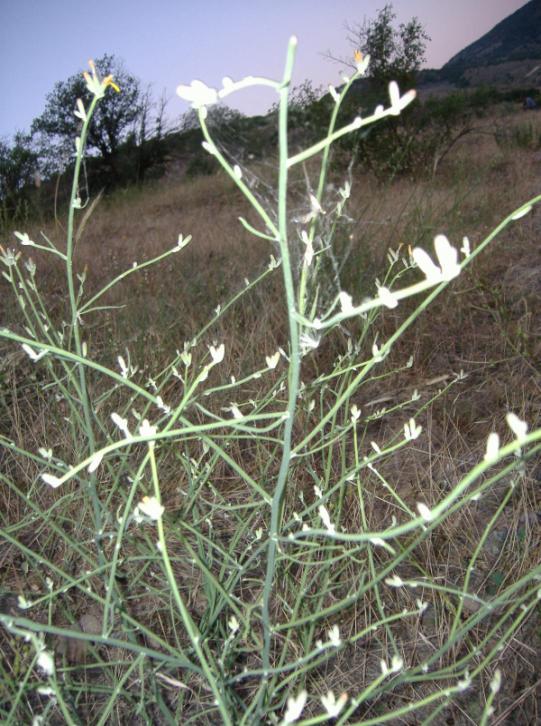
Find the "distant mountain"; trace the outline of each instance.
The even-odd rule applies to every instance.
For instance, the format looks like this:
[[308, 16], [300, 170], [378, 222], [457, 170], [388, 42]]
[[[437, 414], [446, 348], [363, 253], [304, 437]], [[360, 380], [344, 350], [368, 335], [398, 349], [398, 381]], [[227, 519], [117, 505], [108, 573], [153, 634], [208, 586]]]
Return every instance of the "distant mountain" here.
[[498, 66], [501, 72], [501, 80], [510, 83], [516, 82], [532, 72], [539, 78], [535, 60], [541, 63], [541, 0], [532, 0], [499, 23], [494, 28], [451, 58], [439, 71], [439, 79], [466, 85], [489, 82], [498, 77], [498, 73], [482, 71], [489, 66]]

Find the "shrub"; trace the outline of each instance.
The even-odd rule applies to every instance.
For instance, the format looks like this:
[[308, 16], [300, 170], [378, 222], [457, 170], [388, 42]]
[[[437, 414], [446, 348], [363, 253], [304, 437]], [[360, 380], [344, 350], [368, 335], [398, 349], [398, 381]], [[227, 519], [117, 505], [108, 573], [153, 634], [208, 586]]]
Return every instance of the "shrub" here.
[[[85, 290], [85, 274], [74, 269], [74, 244], [92, 209], [84, 210], [77, 188], [89, 126], [109, 82], [94, 75], [87, 80], [94, 99], [85, 110], [75, 167], [65, 250], [16, 233], [22, 247], [56, 257], [66, 274], [67, 310], [58, 319], [44, 307], [37, 265], [12, 249], [3, 250], [4, 273], [20, 305], [24, 326], [1, 329], [0, 338], [23, 351], [36, 378], [29, 377], [30, 396], [44, 399], [57, 437], [35, 448], [3, 436], [6, 465], [0, 481], [22, 512], [18, 522], [6, 524], [1, 535], [40, 580], [38, 592], [19, 596], [18, 607], [0, 617], [13, 639], [23, 638], [29, 645], [10, 670], [16, 679], [3, 682], [0, 708], [5, 721], [27, 722], [30, 717], [75, 722], [82, 720], [244, 724], [381, 723], [416, 713], [431, 721], [474, 683], [486, 694], [478, 720], [485, 724], [502, 680], [496, 659], [539, 603], [539, 566], [504, 581], [491, 593], [476, 594], [472, 584], [482, 549], [520, 483], [522, 470], [541, 448], [541, 429], [532, 430], [511, 412], [505, 444], [494, 431], [487, 441], [486, 455], [436, 500], [406, 501], [385, 470], [422, 435], [423, 408], [415, 393], [374, 414], [361, 410], [358, 396], [368, 382], [414, 365], [413, 358], [388, 367], [388, 356], [416, 319], [503, 229], [530, 211], [540, 196], [521, 206], [472, 250], [466, 237], [459, 253], [442, 234], [435, 238], [436, 261], [419, 247], [406, 254], [390, 251], [387, 276], [356, 301], [342, 289], [329, 301], [320, 296], [321, 274], [332, 244], [332, 221], [345, 215], [351, 186], [345, 182], [333, 206], [325, 198], [330, 146], [345, 135], [402, 111], [413, 98], [390, 84], [388, 106], [337, 129], [336, 117], [352, 83], [367, 70], [363, 60], [340, 92], [332, 92], [334, 106], [325, 137], [300, 152], [288, 155], [288, 92], [297, 40], [291, 39], [283, 78], [276, 82], [249, 77], [236, 83], [226, 80], [219, 92], [199, 82], [178, 89], [197, 111], [207, 151], [243, 193], [257, 222], [241, 218], [242, 225], [275, 248], [267, 268], [241, 288], [151, 381], [124, 350], [95, 355], [91, 325], [102, 312], [112, 287], [152, 264], [181, 254], [191, 238], [180, 235], [174, 248], [152, 260], [137, 263], [92, 295]], [[227, 162], [206, 125], [207, 106], [240, 88], [263, 82], [279, 95], [277, 208], [266, 208], [253, 193], [239, 166]], [[263, 281], [278, 275], [282, 278], [288, 346], [260, 351], [260, 366], [237, 377], [227, 374], [234, 362], [219, 335], [229, 307], [244, 304]], [[430, 563], [423, 563], [423, 548], [448, 520], [498, 488], [500, 501], [460, 572], [448, 581], [432, 575]], [[318, 158], [321, 166], [304, 217], [294, 224], [288, 213], [288, 177], [296, 166]], [[374, 323], [382, 309], [400, 309], [408, 299], [408, 312], [387, 340], [374, 339]], [[416, 632], [429, 613], [441, 626], [429, 649], [412, 647], [403, 632]], [[313, 361], [333, 336], [347, 329], [350, 342], [328, 357], [328, 367], [311, 374]], [[76, 644], [88, 644], [83, 669], [61, 665], [60, 651]], [[391, 421], [386, 438], [371, 442], [370, 422], [385, 416]], [[29, 541], [19, 534], [23, 524], [33, 523], [36, 536]], [[66, 553], [64, 565], [53, 559], [58, 547]], [[79, 621], [68, 603], [79, 602]]]
[[504, 126], [497, 129], [495, 136], [496, 141], [499, 147], [505, 149], [523, 149], [536, 151], [541, 149], [541, 123], [536, 123], [537, 119], [533, 121], [525, 122], [510, 126]]

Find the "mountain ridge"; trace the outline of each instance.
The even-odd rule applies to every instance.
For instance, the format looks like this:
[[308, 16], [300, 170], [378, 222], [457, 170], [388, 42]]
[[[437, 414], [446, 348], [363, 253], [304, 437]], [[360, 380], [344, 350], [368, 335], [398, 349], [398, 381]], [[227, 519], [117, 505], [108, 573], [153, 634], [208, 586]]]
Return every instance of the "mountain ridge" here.
[[541, 0], [532, 0], [501, 21], [489, 31], [454, 55], [447, 63], [442, 66], [441, 71], [444, 75], [463, 69], [481, 65], [492, 65], [505, 62], [526, 60], [541, 58]]

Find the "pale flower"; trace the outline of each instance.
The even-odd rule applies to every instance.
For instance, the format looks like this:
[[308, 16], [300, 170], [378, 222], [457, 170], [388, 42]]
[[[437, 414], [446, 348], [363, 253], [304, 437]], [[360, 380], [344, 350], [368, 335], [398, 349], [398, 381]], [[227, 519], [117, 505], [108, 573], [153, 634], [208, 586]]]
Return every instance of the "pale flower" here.
[[414, 262], [424, 274], [429, 283], [436, 284], [442, 281], [442, 274], [440, 268], [435, 265], [430, 257], [423, 249], [417, 247], [412, 250], [411, 256]]
[[344, 291], [341, 291], [338, 296], [341, 307], [341, 312], [345, 315], [349, 315], [354, 312], [354, 308], [351, 295]]
[[500, 442], [499, 435], [495, 432], [491, 432], [487, 439], [486, 452], [484, 458], [485, 461], [490, 462], [495, 461], [498, 457], [499, 448]]
[[228, 626], [232, 632], [232, 634], [234, 634], [239, 630], [240, 626], [240, 625], [237, 619], [233, 614], [229, 619], [228, 622]]
[[471, 246], [469, 238], [465, 235], [463, 238], [463, 243], [460, 251], [462, 252], [465, 257], [469, 257], [471, 253]]
[[391, 105], [390, 112], [393, 115], [399, 115], [401, 111], [413, 101], [416, 96], [416, 90], [411, 90], [401, 96], [398, 85], [395, 81], [391, 81], [388, 88]]
[[440, 264], [442, 279], [448, 281], [459, 275], [461, 270], [460, 266], [457, 261], [458, 259], [458, 251], [449, 242], [445, 235], [440, 234], [435, 237], [434, 244], [437, 257]]
[[307, 698], [307, 692], [303, 689], [296, 697], [294, 696], [289, 697], [287, 701], [287, 709], [282, 722], [283, 725], [295, 723], [300, 717], [304, 708]]
[[118, 364], [121, 371], [121, 375], [124, 379], [128, 378], [129, 372], [129, 368], [126, 363], [123, 357], [119, 355], [117, 359]]
[[87, 119], [87, 115], [82, 101], [79, 97], [76, 102], [76, 110], [74, 111], [74, 115], [78, 118], [82, 120], [84, 123]]
[[48, 351], [46, 350], [42, 350], [37, 354], [30, 346], [26, 344], [22, 344], [21, 348], [22, 347], [26, 354], [30, 357], [33, 362], [37, 362], [46, 355], [47, 355]]
[[501, 671], [497, 668], [494, 673], [493, 679], [491, 680], [490, 687], [491, 693], [496, 694], [500, 690], [501, 684]]
[[383, 305], [389, 308], [395, 308], [398, 304], [398, 300], [394, 294], [387, 288], [383, 286], [378, 288], [378, 296], [381, 301]]
[[354, 59], [357, 71], [360, 75], [364, 75], [368, 68], [370, 60], [370, 55], [364, 55], [361, 51], [357, 50], [354, 53]]
[[318, 512], [321, 519], [325, 527], [330, 533], [334, 534], [336, 530], [334, 524], [331, 522], [329, 512], [323, 504], [318, 507]]
[[348, 695], [344, 693], [337, 699], [332, 691], [329, 690], [326, 696], [322, 696], [320, 700], [329, 718], [335, 718], [339, 715], [348, 699]]
[[57, 476], [50, 474], [46, 473], [41, 475], [41, 477], [45, 483], [54, 488], [59, 487], [63, 483], [61, 478], [55, 477]]
[[19, 595], [17, 599], [17, 602], [18, 608], [23, 610], [28, 609], [32, 606], [32, 602], [26, 599], [23, 595]]
[[385, 357], [381, 349], [377, 344], [375, 341], [372, 347], [372, 353], [373, 357], [376, 362], [380, 362], [383, 361], [384, 357]]
[[108, 75], [102, 79], [100, 79], [93, 61], [89, 59], [88, 63], [91, 70], [91, 74], [85, 71], [83, 74], [86, 84], [88, 90], [98, 99], [103, 97], [108, 86], [111, 86], [116, 92], [120, 92], [118, 85], [113, 82], [113, 75]]
[[338, 625], [334, 625], [327, 633], [328, 639], [329, 644], [335, 647], [339, 647], [342, 642], [340, 638], [340, 633]]
[[111, 415], [111, 418], [113, 422], [124, 434], [127, 439], [131, 436], [128, 426], [128, 422], [127, 419], [122, 417], [114, 411]]
[[209, 350], [212, 360], [212, 364], [217, 364], [223, 361], [225, 352], [225, 346], [222, 342], [222, 344], [218, 346], [210, 345]]
[[16, 231], [14, 234], [19, 240], [20, 244], [24, 246], [35, 246], [35, 243], [32, 241], [27, 233], [21, 233]]
[[218, 93], [215, 89], [208, 86], [204, 83], [198, 80], [193, 80], [189, 86], [180, 84], [177, 88], [177, 95], [191, 104], [192, 108], [197, 109], [215, 104], [218, 100]]
[[270, 369], [275, 369], [277, 366], [280, 359], [280, 351], [276, 351], [272, 356], [266, 356], [265, 360], [266, 360], [267, 367]]
[[37, 658], [37, 663], [38, 667], [42, 669], [46, 675], [50, 676], [54, 674], [55, 669], [54, 658], [52, 651], [46, 650], [42, 650], [39, 654]]
[[395, 574], [393, 577], [385, 579], [385, 583], [389, 586], [399, 588], [397, 587], [402, 587], [404, 586], [404, 582], [399, 576]]
[[333, 99], [334, 103], [338, 103], [340, 99], [340, 97], [335, 88], [332, 84], [328, 86], [329, 93]]
[[417, 509], [420, 515], [424, 521], [431, 521], [434, 515], [427, 505], [423, 503], [417, 503]]
[[92, 473], [98, 468], [102, 461], [104, 455], [103, 451], [97, 451], [92, 457], [87, 469], [88, 473]]
[[164, 512], [164, 508], [157, 499], [156, 497], [144, 496], [136, 507], [136, 511], [153, 520], [157, 520], [160, 519]]
[[139, 435], [143, 437], [151, 437], [155, 435], [157, 431], [157, 428], [149, 423], [147, 419], [144, 419], [142, 423], [139, 428]]
[[422, 427], [416, 425], [415, 421], [412, 417], [404, 426], [404, 434], [406, 440], [415, 440], [419, 436], [422, 431]]
[[513, 413], [508, 413], [506, 417], [507, 423], [515, 435], [518, 441], [522, 441], [526, 437], [528, 428], [528, 424], [520, 419]]
[[391, 660], [391, 664], [389, 667], [384, 660], [380, 660], [380, 666], [382, 675], [387, 676], [387, 675], [399, 672], [403, 667], [404, 663], [402, 658], [398, 656], [393, 656]]

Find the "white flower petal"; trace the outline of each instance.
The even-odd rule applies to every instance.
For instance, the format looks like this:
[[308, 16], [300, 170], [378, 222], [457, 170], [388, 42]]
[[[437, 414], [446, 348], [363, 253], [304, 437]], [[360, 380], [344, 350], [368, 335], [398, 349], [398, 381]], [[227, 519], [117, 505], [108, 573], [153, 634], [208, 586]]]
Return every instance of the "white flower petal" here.
[[414, 262], [425, 275], [428, 281], [433, 284], [441, 282], [443, 278], [441, 269], [435, 265], [429, 255], [421, 248], [414, 248], [412, 252], [412, 257]]
[[501, 676], [501, 671], [497, 668], [494, 673], [493, 679], [491, 681], [490, 685], [490, 689], [493, 694], [497, 694], [500, 689], [502, 677]]
[[471, 246], [469, 238], [466, 236], [464, 236], [462, 246], [460, 251], [461, 251], [466, 258], [470, 256], [471, 252]]
[[499, 435], [495, 432], [491, 432], [487, 439], [486, 452], [484, 458], [485, 461], [490, 462], [495, 461], [498, 457], [499, 448], [500, 442]]
[[440, 264], [442, 276], [443, 280], [450, 280], [459, 275], [461, 270], [460, 266], [457, 262], [458, 258], [458, 251], [449, 242], [446, 236], [440, 234], [435, 237], [434, 244], [437, 257]]
[[398, 85], [395, 81], [390, 81], [388, 89], [390, 101], [392, 107], [397, 107], [400, 102], [400, 93]]
[[233, 614], [229, 619], [228, 622], [228, 626], [232, 632], [232, 633], [236, 633], [239, 629], [240, 625], [237, 619]]
[[335, 533], [335, 526], [331, 521], [330, 516], [328, 511], [324, 505], [320, 505], [318, 508], [318, 512], [323, 524], [327, 530], [331, 533]]
[[46, 355], [48, 351], [42, 350], [37, 354], [30, 346], [26, 344], [22, 344], [21, 348], [22, 347], [26, 354], [30, 357], [33, 362], [37, 362]]
[[341, 291], [338, 296], [341, 307], [342, 314], [349, 315], [354, 312], [354, 307], [352, 303], [352, 297], [346, 291]]
[[292, 696], [287, 699], [287, 708], [282, 724], [291, 724], [297, 721], [300, 717], [304, 708], [307, 698], [307, 692], [303, 689], [296, 697]]
[[398, 300], [394, 294], [387, 288], [383, 286], [378, 288], [378, 296], [381, 301], [386, 307], [391, 308], [395, 308], [398, 304]]
[[215, 89], [208, 86], [204, 83], [198, 80], [193, 80], [189, 86], [180, 84], [177, 88], [177, 94], [183, 99], [191, 103], [193, 109], [197, 109], [215, 104], [218, 100], [218, 93]]
[[217, 364], [223, 361], [225, 352], [225, 346], [222, 342], [222, 344], [218, 346], [210, 345], [209, 348], [209, 352], [210, 352], [213, 364]]
[[333, 647], [339, 647], [342, 643], [340, 636], [339, 626], [334, 624], [327, 633], [328, 641]]
[[54, 656], [52, 651], [46, 650], [42, 650], [39, 654], [37, 658], [37, 665], [43, 670], [46, 675], [53, 675], [55, 670]]
[[41, 477], [45, 483], [49, 485], [54, 488], [59, 487], [62, 483], [62, 479], [51, 474], [46, 473], [41, 475]]
[[339, 103], [339, 95], [333, 85], [329, 85], [328, 90], [335, 103]]
[[124, 433], [127, 438], [131, 436], [128, 426], [128, 421], [115, 412], [111, 413], [111, 418], [114, 424]]
[[153, 520], [158, 520], [163, 515], [164, 507], [159, 502], [156, 497], [152, 496], [153, 497], [144, 496], [138, 504], [136, 508], [139, 512]]
[[419, 513], [423, 520], [428, 522], [432, 520], [434, 516], [431, 510], [426, 504], [422, 503], [417, 503], [417, 509]]
[[344, 693], [337, 699], [332, 691], [329, 690], [326, 696], [321, 696], [320, 700], [329, 718], [336, 718], [342, 710], [348, 698], [348, 694]]
[[404, 582], [399, 576], [395, 574], [393, 577], [385, 579], [385, 583], [389, 586], [399, 588], [397, 587], [402, 587], [404, 586]]
[[506, 417], [507, 423], [515, 435], [518, 440], [521, 441], [526, 437], [528, 429], [528, 424], [520, 419], [513, 413], [508, 413]]
[[101, 450], [101, 452], [96, 452], [93, 456], [89, 465], [87, 469], [88, 473], [92, 473], [98, 468], [102, 461], [104, 454]]
[[265, 360], [266, 360], [267, 367], [270, 369], [275, 369], [277, 366], [280, 359], [280, 353], [281, 352], [277, 351], [271, 356], [266, 356]]
[[157, 431], [157, 427], [150, 424], [148, 420], [144, 419], [139, 428], [139, 432], [140, 436], [147, 437], [151, 437], [155, 435]]

